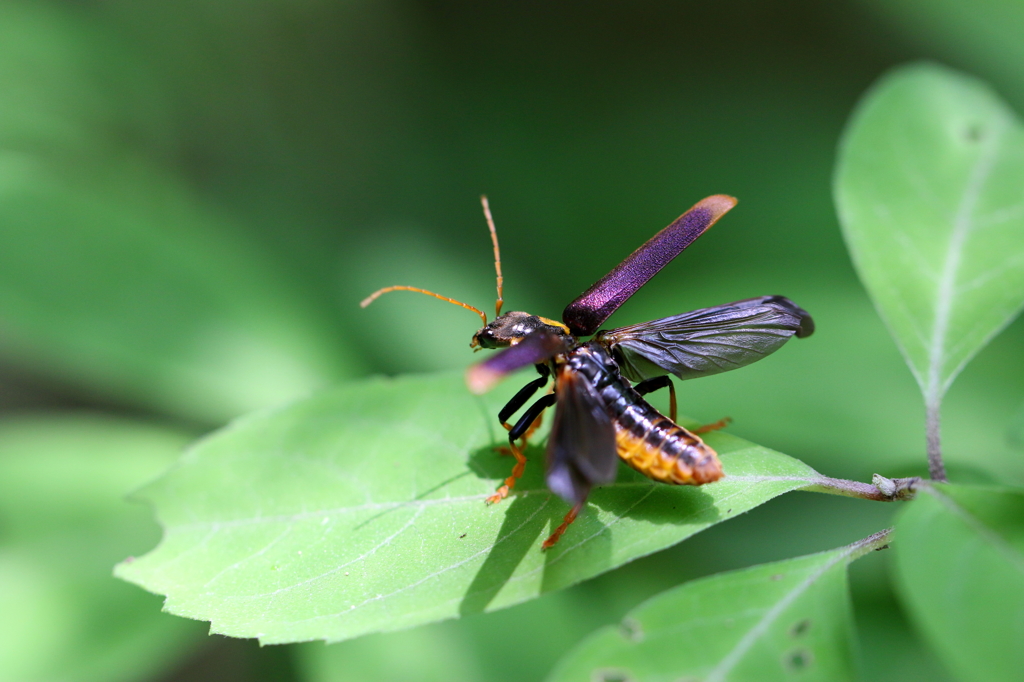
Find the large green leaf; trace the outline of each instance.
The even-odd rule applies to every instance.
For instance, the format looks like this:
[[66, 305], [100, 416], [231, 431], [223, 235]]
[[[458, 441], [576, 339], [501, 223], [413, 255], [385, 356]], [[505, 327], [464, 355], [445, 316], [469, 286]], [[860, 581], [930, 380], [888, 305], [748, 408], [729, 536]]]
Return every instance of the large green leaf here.
[[142, 506], [127, 504], [123, 496], [170, 465], [188, 439], [188, 435], [133, 423], [95, 417], [64, 417], [10, 420], [0, 423], [0, 624], [0, 680], [14, 682], [54, 680], [107, 681], [151, 678], [203, 636], [203, 628], [159, 612], [159, 599], [128, 587], [110, 575], [111, 564], [150, 545], [159, 533]]
[[936, 653], [959, 679], [980, 681], [1017, 680], [1024, 669], [1024, 562], [1024, 491], [933, 484], [924, 488], [918, 499], [903, 510], [896, 523], [895, 573], [902, 597], [917, 627], [926, 636]]
[[930, 408], [935, 408], [962, 367], [1024, 306], [1024, 131], [1014, 113], [982, 82], [935, 65], [922, 64], [902, 68], [886, 76], [863, 99], [844, 134], [835, 179], [835, 195], [844, 234], [858, 273], [906, 358]]
[[656, 596], [629, 613], [618, 627], [610, 626], [596, 632], [565, 657], [548, 678], [553, 681], [662, 682], [697, 679], [703, 682], [793, 680], [853, 680], [852, 645], [853, 624], [847, 587], [846, 566], [855, 559], [886, 544], [887, 531], [836, 550], [730, 572], [688, 583]]
[[511, 499], [489, 508], [484, 501], [512, 466], [492, 450], [504, 435], [493, 415], [515, 387], [512, 381], [485, 399], [470, 396], [459, 373], [351, 383], [279, 411], [244, 419], [195, 446], [172, 471], [142, 492], [155, 505], [166, 534], [157, 549], [139, 560], [118, 566], [117, 575], [167, 597], [166, 608], [173, 613], [211, 621], [216, 632], [274, 643], [318, 639], [339, 640], [507, 606], [577, 582], [663, 548], [788, 491], [820, 485], [822, 477], [797, 460], [725, 434], [712, 434], [708, 440], [721, 454], [727, 476], [721, 482], [697, 488], [664, 486], [623, 468], [616, 483], [595, 491], [586, 510], [552, 551], [542, 552], [540, 544], [569, 508], [544, 487], [540, 450], [531, 446], [526, 474]]
[[155, 134], [145, 114], [149, 81], [111, 65], [131, 62], [127, 58], [108, 61], [109, 37], [39, 3], [0, 6], [0, 88], [5, 94], [0, 114], [0, 351], [7, 360], [99, 393], [217, 425], [236, 415], [296, 398], [353, 371], [336, 335], [267, 254], [243, 234], [231, 218], [206, 202], [177, 174], [154, 161]]

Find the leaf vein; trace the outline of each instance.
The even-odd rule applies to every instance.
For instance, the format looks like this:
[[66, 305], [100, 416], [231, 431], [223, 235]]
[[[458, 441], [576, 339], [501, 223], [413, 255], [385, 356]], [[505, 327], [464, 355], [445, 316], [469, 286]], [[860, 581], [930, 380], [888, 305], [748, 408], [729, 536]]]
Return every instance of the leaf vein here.
[[957, 279], [961, 265], [963, 248], [975, 226], [974, 213], [983, 188], [989, 177], [999, 153], [999, 143], [1006, 126], [1001, 124], [987, 138], [987, 142], [973, 167], [953, 219], [953, 230], [948, 243], [947, 251], [938, 282], [934, 312], [931, 340], [928, 351], [929, 364], [926, 387], [926, 401], [929, 406], [937, 406], [945, 388], [941, 373], [946, 355], [945, 345], [951, 319]]
[[336, 613], [323, 614], [302, 619], [287, 621], [292, 625], [312, 622], [328, 618], [333, 618], [361, 608], [371, 603], [384, 600], [414, 588], [426, 582], [462, 566], [491, 551], [498, 545], [513, 537], [546, 507], [551, 498], [549, 497], [518, 526], [505, 536], [500, 538], [494, 543], [462, 560], [441, 569], [405, 586], [386, 594], [377, 595], [357, 604], [351, 605], [349, 610]]
[[858, 542], [844, 549], [793, 588], [748, 631], [710, 673], [705, 679], [705, 682], [724, 682], [726, 677], [748, 652], [757, 641], [796, 599], [808, 589], [830, 569], [838, 563], [846, 559], [861, 548], [862, 542]]
[[954, 500], [941, 492], [935, 486], [929, 486], [925, 489], [949, 511], [962, 520], [983, 539], [987, 542], [1021, 573], [1024, 574], [1024, 556], [1014, 547]]

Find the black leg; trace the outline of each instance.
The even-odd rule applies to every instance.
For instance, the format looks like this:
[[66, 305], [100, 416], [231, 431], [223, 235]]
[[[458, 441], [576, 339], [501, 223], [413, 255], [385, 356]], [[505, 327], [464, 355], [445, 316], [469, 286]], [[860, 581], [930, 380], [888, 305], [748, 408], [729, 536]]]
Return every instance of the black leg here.
[[536, 391], [544, 387], [548, 381], [548, 377], [545, 371], [544, 376], [529, 383], [517, 392], [513, 397], [501, 410], [498, 415], [501, 423], [507, 428], [507, 421], [518, 410], [534, 395]]
[[511, 442], [521, 437], [542, 412], [556, 402], [556, 395], [552, 393], [544, 396], [535, 402], [523, 415], [509, 432], [509, 440]]
[[672, 422], [676, 422], [677, 418], [677, 407], [675, 389], [674, 385], [668, 375], [663, 375], [640, 382], [634, 388], [640, 395], [644, 395], [668, 386], [670, 394], [670, 418]]

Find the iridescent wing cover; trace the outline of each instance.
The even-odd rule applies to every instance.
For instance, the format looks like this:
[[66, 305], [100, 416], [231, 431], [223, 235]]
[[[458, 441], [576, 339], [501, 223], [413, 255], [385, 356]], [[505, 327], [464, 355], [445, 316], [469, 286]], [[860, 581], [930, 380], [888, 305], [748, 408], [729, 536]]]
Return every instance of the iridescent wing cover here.
[[563, 321], [575, 336], [588, 336], [593, 334], [608, 317], [666, 265], [684, 250], [736, 204], [736, 198], [724, 195], [713, 195], [702, 200], [668, 226], [655, 235], [566, 307], [563, 313]]
[[573, 505], [584, 501], [592, 487], [615, 480], [618, 463], [614, 425], [602, 399], [590, 381], [583, 374], [564, 368], [559, 374], [556, 384], [557, 399], [555, 416], [548, 444], [547, 483], [551, 490]]
[[525, 337], [515, 345], [502, 350], [480, 363], [471, 366], [467, 371], [466, 378], [467, 384], [473, 393], [483, 394], [507, 374], [526, 366], [541, 364], [558, 354], [564, 352], [568, 349], [566, 337], [550, 333], [539, 329]]
[[635, 382], [670, 373], [684, 379], [710, 375], [734, 369], [753, 363], [778, 349], [792, 336], [805, 337], [814, 332], [814, 323], [809, 314], [787, 298], [779, 296], [767, 296], [689, 312], [679, 315], [599, 333], [596, 339], [610, 350], [625, 377]]

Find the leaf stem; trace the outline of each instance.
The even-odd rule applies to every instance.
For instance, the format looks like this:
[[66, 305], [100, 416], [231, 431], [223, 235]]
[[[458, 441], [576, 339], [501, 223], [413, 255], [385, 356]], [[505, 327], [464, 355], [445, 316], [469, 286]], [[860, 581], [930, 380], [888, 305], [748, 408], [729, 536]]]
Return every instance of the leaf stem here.
[[941, 452], [941, 421], [940, 416], [941, 400], [929, 400], [926, 406], [926, 424], [927, 452], [929, 467], [929, 473], [931, 480], [942, 482], [948, 482]]
[[917, 486], [922, 480], [918, 477], [890, 479], [875, 473], [871, 484], [855, 481], [821, 476], [815, 480], [813, 484], [804, 490], [885, 502], [911, 499], [914, 495]]

